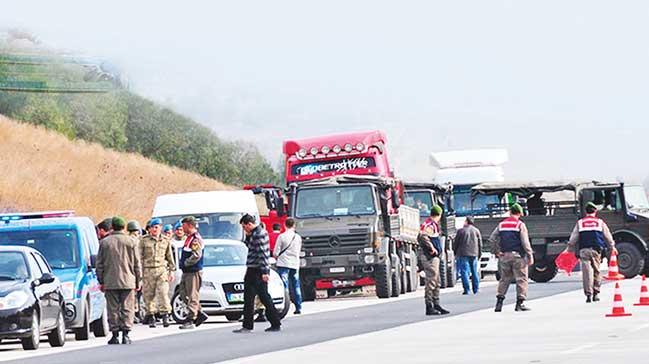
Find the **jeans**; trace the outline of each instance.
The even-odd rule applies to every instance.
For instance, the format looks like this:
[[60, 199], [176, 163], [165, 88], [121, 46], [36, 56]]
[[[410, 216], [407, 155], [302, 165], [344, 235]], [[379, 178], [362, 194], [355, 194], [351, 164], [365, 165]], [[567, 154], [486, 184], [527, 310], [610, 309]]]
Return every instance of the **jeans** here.
[[302, 296], [300, 283], [299, 274], [298, 270], [290, 268], [284, 267], [277, 267], [277, 271], [282, 279], [286, 288], [287, 288], [293, 293], [294, 301], [295, 306], [297, 311], [301, 311], [302, 305]]
[[279, 316], [272, 299], [268, 291], [268, 283], [262, 280], [262, 272], [258, 269], [248, 267], [244, 279], [244, 315], [243, 327], [250, 330], [253, 330], [253, 318], [255, 311], [255, 297], [258, 296], [266, 311], [266, 315], [272, 326], [273, 327], [279, 327], [281, 324]]
[[480, 280], [480, 275], [478, 271], [478, 258], [469, 256], [458, 256], [457, 259], [458, 269], [461, 277], [464, 290], [465, 294], [470, 292], [469, 281], [469, 275], [471, 275], [471, 281], [474, 295], [478, 293]]

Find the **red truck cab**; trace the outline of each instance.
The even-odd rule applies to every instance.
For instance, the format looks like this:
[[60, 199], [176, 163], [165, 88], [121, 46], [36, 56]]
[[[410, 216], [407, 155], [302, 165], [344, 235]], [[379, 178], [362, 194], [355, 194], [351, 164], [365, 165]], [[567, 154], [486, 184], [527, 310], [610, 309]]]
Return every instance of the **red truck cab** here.
[[281, 232], [285, 232], [285, 222], [287, 218], [287, 202], [284, 197], [282, 188], [268, 184], [262, 185], [245, 185], [242, 189], [251, 191], [254, 193], [259, 211], [261, 223], [263, 224], [269, 235], [271, 253], [273, 251], [277, 238]]

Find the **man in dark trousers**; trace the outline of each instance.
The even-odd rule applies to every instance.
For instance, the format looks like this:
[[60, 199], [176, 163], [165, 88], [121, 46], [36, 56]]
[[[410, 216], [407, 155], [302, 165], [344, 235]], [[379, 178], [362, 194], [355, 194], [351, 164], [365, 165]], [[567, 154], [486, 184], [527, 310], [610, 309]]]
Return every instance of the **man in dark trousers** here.
[[199, 293], [202, 282], [203, 256], [204, 244], [202, 238], [198, 231], [198, 222], [192, 215], [181, 219], [182, 227], [186, 235], [179, 263], [182, 273], [180, 285], [180, 296], [187, 307], [187, 317], [185, 321], [179, 328], [185, 330], [194, 328], [201, 325], [209, 317], [201, 310]]
[[100, 285], [100, 289], [104, 292], [107, 303], [108, 321], [112, 337], [107, 344], [119, 344], [119, 332], [122, 331], [122, 344], [131, 344], [129, 333], [133, 325], [135, 305], [135, 292], [141, 288], [141, 267], [135, 241], [125, 233], [126, 221], [122, 218], [118, 216], [112, 218], [112, 233], [102, 240], [99, 249], [96, 262], [96, 273]]
[[431, 209], [431, 215], [422, 225], [418, 240], [420, 246], [419, 253], [419, 262], [425, 273], [425, 314], [429, 316], [434, 315], [443, 315], [451, 313], [440, 305], [440, 274], [439, 270], [440, 262], [440, 257], [443, 247], [440, 234], [441, 234], [440, 222], [443, 212], [442, 206], [434, 205]]
[[257, 224], [254, 216], [246, 214], [241, 218], [240, 222], [246, 235], [244, 242], [248, 248], [247, 265], [247, 269], [244, 280], [244, 316], [243, 327], [233, 331], [236, 333], [250, 333], [253, 329], [253, 319], [255, 308], [255, 296], [259, 296], [260, 300], [265, 308], [267, 317], [272, 325], [264, 331], [269, 332], [278, 332], [281, 328], [281, 324], [279, 316], [268, 290], [268, 282], [270, 278], [270, 266], [269, 262], [270, 254], [270, 249], [268, 233], [262, 226]]
[[[457, 231], [456, 237], [453, 243], [454, 252], [457, 259], [458, 269], [462, 280], [463, 288], [463, 294], [467, 296], [472, 288], [474, 295], [478, 293], [480, 281], [480, 274], [478, 271], [478, 261], [481, 254], [482, 244], [482, 237], [480, 231], [474, 225], [473, 217], [467, 216], [465, 222], [464, 227]], [[469, 288], [469, 274], [471, 278], [472, 287]]]

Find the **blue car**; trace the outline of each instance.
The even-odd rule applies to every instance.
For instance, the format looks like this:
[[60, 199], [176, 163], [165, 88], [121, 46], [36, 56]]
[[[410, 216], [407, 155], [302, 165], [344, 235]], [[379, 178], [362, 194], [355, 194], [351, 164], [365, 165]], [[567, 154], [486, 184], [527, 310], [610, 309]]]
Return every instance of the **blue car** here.
[[37, 250], [46, 258], [56, 277], [60, 280], [65, 301], [65, 317], [66, 329], [74, 332], [76, 340], [88, 340], [91, 330], [97, 338], [107, 336], [108, 328], [105, 297], [100, 290], [95, 270], [95, 260], [99, 245], [94, 224], [88, 217], [74, 217], [72, 212], [52, 212], [48, 213], [9, 214], [0, 215], [0, 245], [25, 246]]

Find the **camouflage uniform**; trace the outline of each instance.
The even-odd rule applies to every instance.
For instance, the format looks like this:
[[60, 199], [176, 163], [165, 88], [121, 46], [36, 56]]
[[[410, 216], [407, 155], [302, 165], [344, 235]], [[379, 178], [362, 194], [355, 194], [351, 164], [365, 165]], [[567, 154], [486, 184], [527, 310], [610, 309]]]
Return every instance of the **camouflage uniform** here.
[[[139, 245], [143, 271], [143, 287], [142, 291], [147, 315], [153, 315], [157, 313], [167, 314], [171, 312], [171, 307], [168, 294], [169, 290], [168, 276], [176, 271], [170, 240], [160, 236], [157, 237], [149, 235], [145, 235], [140, 241]], [[160, 307], [156, 308], [158, 302]]]

